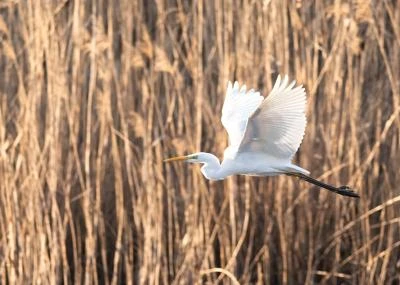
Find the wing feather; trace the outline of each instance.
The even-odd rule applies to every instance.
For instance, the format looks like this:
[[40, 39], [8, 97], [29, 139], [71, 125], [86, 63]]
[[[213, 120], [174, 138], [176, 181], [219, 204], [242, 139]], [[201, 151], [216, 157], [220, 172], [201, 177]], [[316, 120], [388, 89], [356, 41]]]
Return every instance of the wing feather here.
[[223, 104], [221, 121], [228, 133], [229, 137], [230, 146], [239, 146], [241, 142], [246, 129], [248, 119], [259, 106], [264, 98], [257, 92], [252, 89], [246, 92], [246, 84], [240, 87], [237, 81], [232, 85], [230, 81], [227, 88], [225, 100]]
[[306, 105], [306, 94], [304, 88], [300, 86], [294, 88], [296, 82], [294, 81], [289, 84], [288, 78], [286, 75], [282, 81], [279, 75], [271, 92], [262, 102], [252, 115], [249, 117], [244, 135], [239, 148], [239, 152], [252, 152], [257, 151], [266, 153], [280, 159], [291, 159], [298, 149], [302, 141], [306, 125], [305, 107]]

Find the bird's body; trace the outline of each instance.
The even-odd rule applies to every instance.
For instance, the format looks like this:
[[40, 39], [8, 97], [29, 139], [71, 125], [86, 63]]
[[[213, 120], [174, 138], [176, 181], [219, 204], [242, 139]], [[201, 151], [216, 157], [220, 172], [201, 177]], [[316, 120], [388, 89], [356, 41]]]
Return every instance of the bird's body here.
[[264, 176], [272, 176], [286, 173], [287, 172], [296, 172], [305, 174], [309, 174], [309, 171], [291, 163], [290, 161], [280, 160], [266, 154], [248, 153], [231, 153], [227, 155], [227, 151], [226, 150], [222, 164], [214, 155], [207, 153], [196, 153], [204, 161], [201, 170], [203, 174], [207, 179], [214, 180], [222, 180], [229, 176], [239, 174], [243, 175]]
[[247, 92], [245, 84], [241, 88], [237, 81], [233, 85], [229, 82], [223, 107], [221, 120], [229, 136], [229, 145], [224, 152], [224, 157], [222, 163], [213, 154], [202, 152], [184, 156], [167, 159], [166, 161], [183, 160], [190, 162], [203, 164], [201, 170], [206, 179], [221, 180], [229, 176], [239, 174], [243, 175], [270, 176], [284, 174], [297, 177], [324, 188], [342, 195], [357, 197], [359, 196], [346, 186], [336, 187], [323, 183], [308, 176], [308, 171], [292, 163], [292, 158], [297, 151], [302, 141], [306, 125], [305, 109], [306, 105], [306, 96], [304, 88], [300, 86], [295, 87], [295, 82], [289, 83], [287, 75], [282, 81], [279, 75], [275, 84], [269, 95], [265, 98], [252, 89]]

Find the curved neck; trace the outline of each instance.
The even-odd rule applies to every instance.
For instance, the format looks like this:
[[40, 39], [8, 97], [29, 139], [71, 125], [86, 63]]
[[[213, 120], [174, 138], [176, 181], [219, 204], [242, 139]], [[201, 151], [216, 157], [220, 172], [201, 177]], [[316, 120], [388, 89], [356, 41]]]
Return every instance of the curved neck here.
[[219, 159], [214, 155], [209, 153], [201, 153], [201, 157], [199, 157], [199, 161], [204, 164], [201, 169], [202, 174], [208, 179], [215, 180], [223, 179], [224, 177], [221, 172], [221, 167]]

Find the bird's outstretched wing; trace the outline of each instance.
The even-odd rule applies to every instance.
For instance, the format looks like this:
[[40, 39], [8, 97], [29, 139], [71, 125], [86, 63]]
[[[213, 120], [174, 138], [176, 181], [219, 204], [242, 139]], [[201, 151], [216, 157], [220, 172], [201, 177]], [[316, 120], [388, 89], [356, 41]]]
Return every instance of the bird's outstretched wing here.
[[296, 82], [288, 83], [288, 78], [286, 75], [282, 81], [279, 75], [275, 84], [270, 93], [253, 113], [248, 120], [246, 129], [242, 140], [239, 147], [239, 152], [263, 152], [279, 159], [291, 159], [299, 147], [303, 138], [306, 125], [305, 106], [306, 108], [306, 94], [304, 88], [300, 86], [294, 88]]
[[248, 119], [260, 105], [264, 98], [257, 92], [252, 89], [246, 92], [246, 87], [244, 84], [240, 89], [239, 83], [236, 81], [233, 86], [231, 82], [228, 83], [225, 100], [222, 110], [222, 115], [221, 120], [223, 125], [227, 131], [229, 136], [229, 142], [231, 146], [239, 147], [246, 129]]

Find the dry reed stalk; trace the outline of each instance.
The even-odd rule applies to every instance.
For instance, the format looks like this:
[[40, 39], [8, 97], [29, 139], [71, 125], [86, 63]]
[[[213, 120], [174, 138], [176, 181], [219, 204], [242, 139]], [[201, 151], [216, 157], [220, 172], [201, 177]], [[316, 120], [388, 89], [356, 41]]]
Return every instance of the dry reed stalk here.
[[[212, 1], [31, 1], [11, 1], [0, 2], [0, 180], [0, 284], [42, 283], [133, 284], [243, 283], [274, 284], [314, 283], [395, 284], [399, 282], [399, 257], [400, 178], [397, 169], [400, 158], [400, 5], [398, 1]], [[322, 179], [335, 184], [352, 184], [362, 196], [358, 202], [329, 194], [287, 177], [262, 178], [232, 177], [223, 182], [208, 182], [201, 175], [197, 166], [163, 165], [164, 156], [204, 150], [222, 155], [227, 139], [219, 119], [227, 80], [238, 80], [267, 94], [277, 75], [287, 73], [304, 85], [308, 92], [308, 128], [296, 161]]]

